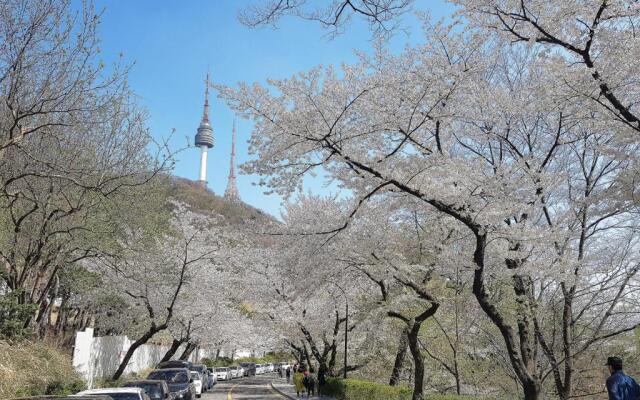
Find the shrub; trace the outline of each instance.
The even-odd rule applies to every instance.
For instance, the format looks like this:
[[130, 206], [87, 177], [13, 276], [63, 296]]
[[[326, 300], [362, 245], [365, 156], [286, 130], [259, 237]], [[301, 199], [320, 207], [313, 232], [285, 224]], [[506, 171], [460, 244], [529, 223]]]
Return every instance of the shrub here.
[[[368, 381], [349, 379], [328, 378], [326, 384], [323, 388], [323, 394], [335, 397], [339, 400], [410, 400], [412, 396], [412, 388], [406, 387], [396, 387]], [[424, 400], [462, 400], [479, 399], [476, 397], [449, 395], [427, 395]]]
[[340, 400], [411, 400], [412, 390], [406, 387], [395, 387], [367, 381], [348, 379], [327, 378], [327, 385], [323, 388], [323, 393], [335, 397]]
[[42, 343], [20, 342], [10, 342], [0, 341], [0, 398], [8, 398], [24, 396], [47, 395], [67, 395], [85, 389], [85, 383], [72, 367], [71, 358], [60, 350]]
[[133, 380], [134, 379], [129, 379], [127, 380], [125, 376], [123, 376], [116, 380], [112, 380], [111, 378], [104, 378], [96, 379], [93, 383], [93, 387], [96, 388], [103, 388], [118, 387], [122, 386], [125, 382], [129, 380]]
[[[208, 367], [225, 367], [233, 365], [234, 363], [230, 358], [224, 357], [219, 357], [219, 358], [215, 360], [208, 358], [202, 358], [200, 362]], [[238, 362], [237, 359], [235, 362]]]
[[37, 307], [35, 304], [20, 304], [18, 300], [21, 291], [15, 291], [0, 295], [0, 338], [16, 340], [21, 340], [29, 337], [32, 332], [28, 329], [24, 328], [24, 324], [26, 320], [35, 314]]

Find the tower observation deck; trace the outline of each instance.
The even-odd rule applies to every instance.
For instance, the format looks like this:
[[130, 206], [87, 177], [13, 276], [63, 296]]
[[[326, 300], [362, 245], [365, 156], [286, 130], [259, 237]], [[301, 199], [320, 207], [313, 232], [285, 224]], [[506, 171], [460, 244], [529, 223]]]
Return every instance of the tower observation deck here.
[[207, 159], [207, 155], [208, 149], [214, 147], [214, 141], [213, 130], [209, 120], [209, 104], [208, 100], [209, 90], [209, 74], [207, 74], [206, 81], [204, 109], [202, 119], [195, 135], [195, 145], [201, 149], [199, 180], [205, 187], [207, 183], [206, 175]]

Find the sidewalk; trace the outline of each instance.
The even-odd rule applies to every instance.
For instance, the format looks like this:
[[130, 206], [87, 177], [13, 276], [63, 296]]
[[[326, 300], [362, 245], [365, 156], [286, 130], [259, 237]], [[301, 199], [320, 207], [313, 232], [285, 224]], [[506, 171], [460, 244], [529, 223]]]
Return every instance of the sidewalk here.
[[[287, 383], [285, 378], [274, 377], [271, 382], [271, 387], [282, 395], [291, 399], [298, 399], [296, 395], [295, 389], [292, 383], [293, 380], [291, 378], [291, 383]], [[306, 395], [301, 395], [300, 399], [306, 399], [317, 400], [321, 399], [326, 400], [335, 400], [334, 398], [326, 396], [318, 396], [306, 397]]]

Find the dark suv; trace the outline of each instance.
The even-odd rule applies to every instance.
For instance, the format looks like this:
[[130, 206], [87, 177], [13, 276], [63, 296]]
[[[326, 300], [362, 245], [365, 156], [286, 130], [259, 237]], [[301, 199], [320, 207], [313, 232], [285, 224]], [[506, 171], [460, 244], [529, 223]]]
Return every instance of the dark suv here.
[[256, 374], [256, 364], [251, 362], [243, 362], [239, 364], [244, 368], [245, 372], [245, 376], [255, 376]]
[[164, 368], [152, 371], [147, 377], [148, 380], [159, 380], [166, 381], [170, 391], [173, 395], [175, 400], [194, 400], [195, 398], [196, 390], [193, 381], [190, 377], [190, 371], [186, 368]]

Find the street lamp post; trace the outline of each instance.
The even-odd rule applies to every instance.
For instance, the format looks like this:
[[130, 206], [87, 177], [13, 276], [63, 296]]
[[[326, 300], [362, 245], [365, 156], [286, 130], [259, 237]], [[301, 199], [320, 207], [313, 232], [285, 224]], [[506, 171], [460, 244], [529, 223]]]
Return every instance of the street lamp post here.
[[347, 365], [348, 343], [348, 302], [345, 294], [345, 335], [344, 356], [344, 379], [347, 379]]
[[343, 288], [334, 282], [330, 282], [337, 287], [342, 293], [345, 299], [345, 338], [344, 343], [344, 364], [343, 379], [347, 379], [348, 352], [348, 317], [349, 309], [348, 298]]

